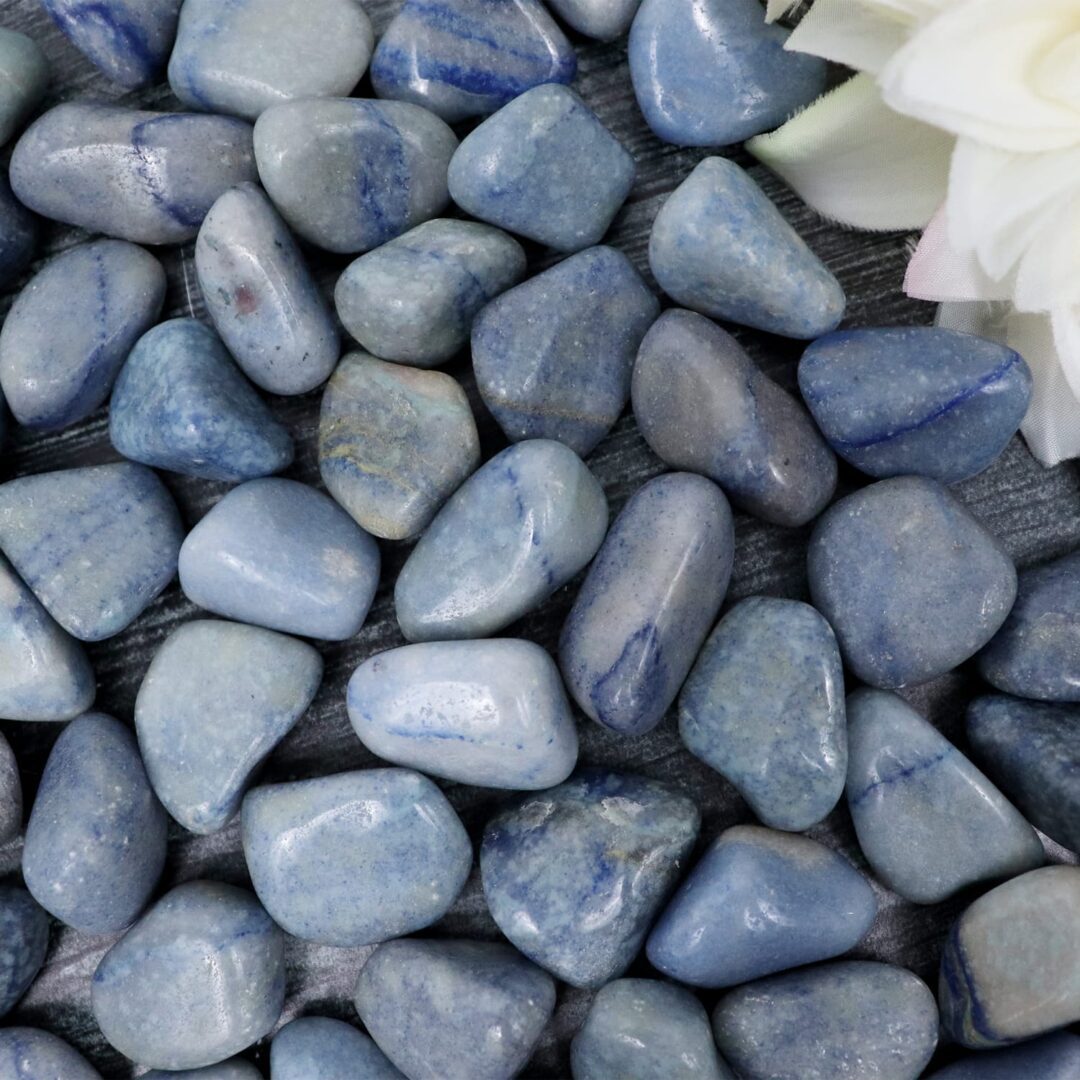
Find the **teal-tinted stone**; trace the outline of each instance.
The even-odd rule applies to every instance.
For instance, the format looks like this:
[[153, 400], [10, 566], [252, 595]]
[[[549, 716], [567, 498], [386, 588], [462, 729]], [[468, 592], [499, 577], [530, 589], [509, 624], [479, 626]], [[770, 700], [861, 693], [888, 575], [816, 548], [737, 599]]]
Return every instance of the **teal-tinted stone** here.
[[1060, 1032], [1004, 1049], [970, 1055], [933, 1073], [929, 1080], [1024, 1080], [1037, 1077], [1041, 1080], [1073, 1080], [1080, 1075], [1080, 1036], [1067, 1032]]
[[0, 145], [7, 143], [43, 97], [49, 81], [48, 63], [38, 44], [29, 36], [3, 27], [0, 31], [0, 139]]
[[360, 1033], [355, 1027], [342, 1021], [325, 1017], [303, 1016], [287, 1024], [275, 1035], [270, 1047], [270, 1066], [273, 1080], [397, 1080], [404, 1079], [370, 1038]]
[[49, 941], [49, 921], [47, 913], [38, 904], [27, 890], [13, 886], [0, 886], [0, 1017], [9, 1013], [36, 977], [44, 962]]

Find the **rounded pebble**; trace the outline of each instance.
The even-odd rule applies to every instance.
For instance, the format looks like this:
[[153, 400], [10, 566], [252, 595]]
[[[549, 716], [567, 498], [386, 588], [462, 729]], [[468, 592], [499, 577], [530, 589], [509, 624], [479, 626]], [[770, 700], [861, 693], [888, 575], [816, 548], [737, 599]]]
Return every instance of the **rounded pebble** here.
[[44, 95], [49, 82], [49, 70], [48, 63], [39, 45], [29, 36], [8, 28], [0, 28], [0, 122], [0, 145], [6, 144], [36, 107]]
[[9, 1013], [36, 977], [45, 960], [49, 939], [49, 920], [45, 910], [41, 908], [27, 890], [13, 886], [0, 886], [0, 1018]]
[[22, 818], [23, 802], [21, 781], [16, 760], [7, 739], [0, 733], [0, 844], [5, 844], [18, 835], [22, 827]]
[[275, 1035], [270, 1048], [270, 1064], [272, 1080], [397, 1080], [405, 1080], [370, 1038], [362, 1034], [354, 1027], [342, 1021], [324, 1017], [304, 1016], [286, 1025]]
[[101, 1076], [80, 1054], [64, 1041], [44, 1030], [27, 1027], [0, 1028], [0, 1074], [23, 1080], [102, 1080]]

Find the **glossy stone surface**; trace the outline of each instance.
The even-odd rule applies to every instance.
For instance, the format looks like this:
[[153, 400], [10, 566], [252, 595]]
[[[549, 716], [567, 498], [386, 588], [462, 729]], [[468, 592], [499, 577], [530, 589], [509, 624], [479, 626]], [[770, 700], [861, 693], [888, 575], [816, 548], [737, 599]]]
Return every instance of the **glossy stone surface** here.
[[49, 921], [46, 913], [25, 889], [0, 885], [0, 1017], [6, 1015], [23, 995], [39, 972], [45, 959], [49, 937]]
[[451, 197], [466, 213], [561, 251], [573, 252], [598, 243], [630, 192], [635, 176], [634, 159], [575, 92], [555, 83], [527, 91], [477, 127], [464, 140], [450, 163], [448, 180]]
[[571, 985], [596, 988], [621, 974], [638, 953], [655, 915], [681, 873], [698, 835], [700, 815], [692, 801], [667, 785], [635, 775], [588, 769], [559, 787], [531, 796], [493, 818], [485, 830], [480, 859], [484, 893], [490, 913], [507, 938], [525, 955]]
[[0, 1029], [0, 1073], [24, 1080], [101, 1080], [101, 1076], [80, 1054], [64, 1041], [44, 1030], [27, 1027], [9, 1027]]
[[[664, 974], [695, 987], [727, 987], [801, 965], [838, 956], [856, 945], [868, 931], [876, 915], [876, 899], [869, 883], [841, 855], [805, 837], [742, 824], [724, 831], [710, 846], [671, 900], [648, 939], [647, 952], [651, 964]], [[767, 911], [762, 912], [762, 897], [768, 897]]]
[[0, 28], [0, 145], [7, 143], [43, 97], [49, 81], [49, 71], [46, 59], [38, 44], [29, 36], [7, 28]]
[[562, 441], [581, 456], [587, 455], [611, 428], [629, 400], [632, 367], [643, 336], [659, 314], [659, 303], [626, 256], [613, 248], [599, 246], [582, 251], [502, 295], [482, 310], [472, 328], [472, 360], [480, 395], [509, 439], [548, 438]]
[[1041, 1080], [1072, 1080], [1080, 1074], [1080, 1036], [1067, 1032], [1060, 1032], [1009, 1048], [970, 1055], [933, 1073], [930, 1080], [1021, 1080], [1037, 1077]]
[[650, 235], [649, 262], [658, 284], [676, 303], [710, 316], [797, 339], [811, 339], [835, 329], [844, 314], [846, 299], [839, 283], [747, 173], [726, 158], [710, 157], [701, 162], [660, 208]]
[[763, 823], [777, 829], [800, 832], [822, 820], [835, 806], [843, 791], [847, 764], [847, 743], [842, 665], [835, 637], [827, 622], [810, 605], [791, 600], [759, 596], [742, 600], [726, 614], [709, 637], [685, 683], [679, 701], [679, 733], [687, 749], [731, 782]]
[[218, 1062], [245, 1048], [269, 1032], [281, 1011], [285, 989], [284, 936], [249, 891], [213, 881], [192, 881], [173, 888], [105, 954], [94, 973], [90, 996], [94, 1017], [106, 1039], [120, 1052], [150, 1067], [173, 1070], [196, 1068]]
[[222, 828], [238, 810], [243, 792], [258, 766], [307, 709], [321, 681], [322, 659], [312, 646], [266, 629], [225, 621], [194, 620], [175, 629], [156, 652], [139, 690], [135, 706], [135, 719], [141, 753], [156, 794], [174, 818], [192, 832], [207, 834]]
[[165, 864], [167, 817], [150, 786], [134, 735], [128, 727], [104, 713], [88, 713], [75, 720], [60, 734], [48, 758], [26, 830], [21, 868], [28, 888], [41, 905], [63, 923], [89, 934], [113, 933], [129, 925], [145, 907]]
[[517, 1074], [527, 1061], [555, 1006], [554, 980], [505, 944], [473, 941], [400, 939], [381, 945], [362, 968], [356, 989], [355, 1004], [363, 1023], [383, 1052], [411, 1080], [443, 1080], [452, 1075], [478, 1080], [504, 1080]]
[[984, 646], [1004, 621], [1016, 596], [1016, 569], [1001, 543], [944, 487], [929, 478], [899, 477], [876, 482], [834, 503], [815, 526], [808, 552], [808, 579], [813, 602], [834, 627], [845, 661], [859, 679], [877, 687], [894, 688], [925, 682], [956, 667]]
[[124, 462], [23, 476], [0, 486], [0, 546], [14, 568], [57, 622], [72, 635], [84, 641], [102, 640], [123, 631], [156, 598], [175, 576], [179, 550], [184, 534], [176, 504], [155, 473], [139, 465]]
[[136, 341], [159, 318], [166, 290], [166, 274], [157, 259], [136, 245], [116, 240], [99, 240], [66, 250], [48, 262], [17, 296], [0, 331], [0, 383], [15, 419], [27, 428], [61, 428], [89, 416], [107, 399], [115, 379]]
[[730, 508], [721, 490], [704, 478], [688, 473], [673, 473], [651, 479], [632, 496], [614, 522], [578, 594], [561, 632], [558, 655], [567, 687], [587, 716], [625, 735], [639, 735], [654, 728], [675, 699], [720, 608], [730, 578], [734, 553], [734, 532]]
[[43, 216], [92, 231], [144, 244], [177, 244], [193, 240], [206, 213], [221, 194], [234, 184], [256, 178], [250, 125], [228, 117], [137, 111], [118, 106], [72, 101], [52, 108], [30, 126], [15, 146], [10, 165], [11, 184], [20, 201]]
[[22, 825], [22, 814], [23, 806], [21, 781], [16, 760], [7, 739], [0, 733], [0, 844], [5, 844], [20, 833]]
[[408, 641], [491, 636], [535, 607], [584, 568], [599, 548], [609, 523], [606, 498], [598, 481], [571, 449], [546, 439], [514, 444], [487, 462], [450, 498], [411, 553], [398, 576], [394, 596], [398, 621]]
[[751, 1080], [831, 1080], [873, 1078], [877, 1080], [917, 1080], [934, 1052], [938, 1037], [938, 1015], [934, 996], [922, 980], [903, 968], [881, 963], [853, 961], [839, 962], [767, 978], [739, 988], [723, 996], [712, 1017], [718, 1047], [740, 1075]]
[[408, 0], [383, 34], [372, 61], [371, 77], [379, 97], [410, 101], [426, 107], [450, 123], [493, 112], [532, 87], [546, 83], [571, 83], [578, 68], [574, 49], [539, 0], [433, 0]]
[[140, 1080], [262, 1080], [262, 1075], [253, 1064], [240, 1058], [233, 1058], [217, 1064], [198, 1069], [174, 1071], [168, 1070], [152, 1070], [141, 1075]]
[[174, 319], [154, 327], [139, 340], [117, 378], [110, 405], [109, 434], [114, 447], [125, 456], [151, 466], [205, 479], [237, 482], [274, 473], [288, 466], [293, 460], [293, 441], [234, 363], [220, 339], [212, 330], [194, 319]]
[[402, 1075], [389, 1061], [370, 1038], [360, 1033], [355, 1027], [342, 1021], [325, 1017], [303, 1016], [286, 1025], [275, 1035], [270, 1047], [270, 1066], [273, 1080], [369, 1080], [403, 1080]]
[[613, 41], [628, 31], [642, 0], [548, 0], [548, 5], [563, 21], [583, 35], [606, 41]]
[[329, 251], [345, 253], [367, 252], [440, 213], [448, 204], [447, 167], [459, 141], [449, 127], [433, 114], [411, 103], [339, 98], [301, 100], [273, 106], [261, 115], [255, 127], [255, 151], [261, 182], [286, 221], [301, 237]]
[[214, 203], [201, 226], [195, 249], [195, 268], [208, 313], [234, 359], [253, 382], [269, 392], [282, 395], [303, 394], [324, 382], [336, 365], [340, 351], [339, 336], [330, 311], [292, 235], [267, 198], [256, 185], [245, 183], [229, 190]]
[[188, 598], [201, 607], [224, 617], [298, 635], [331, 640], [345, 640], [358, 632], [365, 620], [378, 584], [380, 565], [379, 547], [331, 498], [311, 487], [288, 479], [270, 478], [251, 481], [229, 491], [185, 538], [179, 557], [180, 584]]
[[803, 408], [788, 393], [762, 373], [732, 336], [704, 317], [689, 311], [676, 309], [665, 312], [644, 337], [632, 375], [632, 405], [639, 428], [654, 452], [672, 467], [701, 473], [718, 482], [736, 505], [765, 521], [787, 526], [803, 525], [821, 512], [831, 499], [836, 483], [836, 461]]
[[366, 530], [379, 537], [397, 540], [415, 536], [426, 527], [443, 504], [480, 463], [480, 446], [475, 420], [463, 388], [449, 375], [386, 362], [362, 352], [347, 353], [332, 376], [323, 395], [319, 427], [319, 469], [328, 491]]
[[[39, 232], [36, 218], [15, 198], [5, 171], [0, 170], [0, 288], [7, 288], [28, 268], [36, 252]], [[2, 37], [0, 37], [0, 53], [2, 50]]]
[[541, 790], [563, 782], [577, 761], [578, 740], [575, 722], [556, 666], [544, 649], [528, 640], [502, 640], [429, 642], [388, 650], [363, 661], [348, 683], [347, 708], [354, 730], [367, 748], [382, 759], [461, 783], [515, 790]]
[[254, 121], [267, 107], [296, 98], [349, 96], [366, 70], [374, 44], [374, 32], [365, 10], [357, 0], [305, 0], [301, 18], [293, 0], [232, 0], [224, 5], [220, 0], [186, 0], [182, 9], [176, 41], [168, 66], [169, 84], [184, 106], [201, 111], [235, 114]]

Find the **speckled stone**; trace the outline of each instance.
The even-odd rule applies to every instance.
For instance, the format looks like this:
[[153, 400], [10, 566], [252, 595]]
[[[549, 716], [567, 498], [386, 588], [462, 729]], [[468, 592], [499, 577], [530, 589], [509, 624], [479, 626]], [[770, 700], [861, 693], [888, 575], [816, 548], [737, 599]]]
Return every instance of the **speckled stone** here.
[[197, 1069], [176, 1071], [168, 1070], [152, 1070], [141, 1075], [140, 1080], [263, 1080], [261, 1072], [251, 1063], [240, 1058], [234, 1058], [227, 1061]]
[[304, 1016], [286, 1025], [275, 1035], [270, 1047], [270, 1066], [273, 1080], [404, 1080], [401, 1073], [393, 1066], [373, 1041], [345, 1022], [325, 1017]]
[[687, 310], [669, 310], [656, 321], [643, 340], [633, 372], [632, 387], [633, 410], [642, 434], [655, 453], [671, 466], [704, 474], [719, 483], [735, 504], [763, 520], [786, 526], [801, 526], [817, 515], [830, 501], [836, 486], [837, 462], [800, 404], [759, 369], [732, 336], [707, 319]]
[[440, 213], [448, 205], [447, 167], [459, 143], [451, 129], [435, 115], [411, 103], [338, 98], [300, 100], [273, 106], [261, 115], [255, 127], [255, 151], [261, 182], [287, 223], [303, 238], [328, 251], [355, 254], [375, 248]]
[[[671, 900], [648, 939], [647, 952], [651, 964], [664, 974], [694, 986], [727, 987], [801, 965], [838, 956], [854, 946], [866, 935], [876, 915], [876, 899], [869, 883], [841, 855], [805, 837], [742, 824], [724, 831], [710, 846]], [[762, 911], [763, 897], [767, 897], [767, 910]]]
[[483, 888], [489, 911], [503, 933], [522, 953], [571, 985], [595, 988], [622, 974], [640, 950], [651, 923], [683, 869], [699, 833], [700, 815], [692, 801], [665, 784], [634, 775], [589, 768], [559, 787], [531, 796], [495, 817], [486, 827], [480, 857]]
[[285, 991], [284, 936], [249, 891], [213, 881], [192, 881], [173, 888], [105, 954], [92, 977], [91, 1000], [94, 1017], [106, 1039], [123, 1054], [150, 1067], [173, 1070], [197, 1068], [224, 1060], [269, 1033], [281, 1010]]
[[157, 320], [165, 298], [166, 274], [157, 259], [136, 245], [116, 240], [99, 240], [66, 250], [48, 262], [17, 296], [0, 331], [0, 381], [7, 402], [18, 423], [31, 428], [58, 429], [88, 417], [107, 399], [117, 375], [134, 344]]
[[0, 28], [0, 145], [6, 144], [42, 99], [49, 82], [48, 63], [38, 44], [29, 36], [7, 28]]
[[304, 394], [324, 382], [333, 370], [340, 355], [339, 335], [330, 311], [292, 235], [267, 198], [255, 184], [244, 183], [225, 193], [213, 204], [202, 225], [195, 246], [195, 268], [207, 311], [233, 357], [252, 381], [269, 392], [281, 395]]
[[554, 980], [505, 944], [473, 941], [400, 939], [379, 946], [361, 971], [355, 994], [355, 1007], [369, 1032], [389, 1059], [411, 1080], [443, 1080], [454, 1075], [473, 1080], [505, 1080], [516, 1075], [526, 1063], [555, 1006]]
[[322, 673], [322, 658], [312, 646], [269, 630], [226, 621], [194, 620], [175, 629], [156, 652], [139, 690], [135, 706], [135, 720], [141, 752], [154, 790], [171, 815], [191, 832], [209, 834], [223, 827], [238, 811], [245, 787], [263, 760], [306, 710], [318, 688]]
[[561, 251], [573, 252], [599, 243], [633, 186], [636, 171], [633, 157], [572, 89], [549, 83], [526, 92], [477, 127], [463, 141], [450, 163], [448, 180], [451, 197], [466, 213]]
[[1080, 1036], [1067, 1032], [1060, 1032], [1009, 1048], [970, 1055], [933, 1073], [929, 1080], [1029, 1080], [1073, 1080], [1080, 1075]]
[[16, 760], [7, 739], [0, 733], [0, 844], [5, 844], [19, 834], [22, 826], [22, 814], [23, 806], [21, 781]]
[[560, 440], [584, 458], [614, 425], [629, 399], [632, 367], [642, 339], [659, 314], [659, 303], [627, 257], [613, 248], [600, 246], [582, 251], [502, 295], [482, 310], [472, 328], [472, 357], [479, 393], [509, 439], [546, 438]]
[[721, 1000], [713, 1015], [713, 1029], [722, 1053], [746, 1080], [919, 1080], [938, 1040], [938, 1016], [935, 998], [922, 979], [902, 968], [882, 963], [852, 961], [834, 963], [763, 979], [732, 991]]
[[140, 465], [124, 462], [23, 476], [0, 486], [0, 547], [25, 582], [61, 627], [83, 641], [98, 641], [118, 634], [149, 606], [174, 577], [184, 528], [172, 497], [154, 473]]
[[515, 790], [541, 790], [563, 782], [574, 768], [578, 752], [577, 728], [556, 666], [546, 651], [529, 640], [503, 640], [428, 642], [388, 650], [367, 659], [356, 669], [348, 684], [347, 705], [352, 726], [365, 746], [382, 759], [461, 783]]
[[839, 283], [746, 172], [726, 158], [710, 157], [701, 162], [665, 202], [655, 219], [650, 237], [649, 262], [658, 284], [676, 303], [710, 316], [797, 339], [813, 339], [835, 328], [844, 314], [846, 299]]
[[679, 733], [689, 751], [731, 781], [761, 821], [772, 828], [801, 832], [825, 818], [843, 793], [847, 763], [847, 746], [843, 671], [835, 637], [828, 624], [812, 606], [791, 600], [759, 596], [743, 600], [728, 612], [709, 637], [684, 685], [679, 701]]
[[731, 574], [735, 542], [731, 512], [722, 491], [706, 479], [688, 473], [672, 473], [651, 479], [631, 497], [613, 524], [581, 588], [560, 634], [559, 659], [567, 687], [585, 713], [606, 727], [626, 735], [639, 735], [655, 728], [674, 701], [721, 606]]
[[[15, 198], [5, 171], [0, 168], [0, 288], [6, 288], [15, 282], [29, 266], [36, 253], [39, 236], [38, 219]], [[2, 50], [2, 38], [0, 38], [0, 50]]]
[[61, 733], [48, 758], [26, 830], [21, 867], [28, 889], [43, 907], [65, 924], [89, 934], [114, 933], [130, 925], [145, 907], [165, 864], [167, 817], [150, 786], [133, 733], [122, 723], [102, 713], [88, 713], [75, 720]]
[[447, 374], [386, 362], [362, 352], [347, 353], [330, 380], [322, 398], [318, 447], [320, 472], [328, 491], [362, 527], [377, 537], [399, 540], [413, 537], [424, 530], [442, 505], [480, 463], [479, 437], [470, 405], [461, 384]]
[[942, 1025], [949, 1037], [965, 1046], [978, 1049], [995, 1047], [1039, 1035], [1080, 1020], [1080, 970], [1075, 962], [1080, 945], [1080, 868], [1073, 866], [1048, 866], [1026, 873], [986, 893], [969, 906], [952, 926], [942, 959], [939, 998]]
[[39, 972], [45, 959], [49, 937], [49, 921], [46, 913], [25, 889], [12, 886], [0, 886], [0, 1017], [6, 1015], [23, 995]]
[[410, 101], [426, 107], [450, 123], [491, 113], [532, 87], [546, 83], [571, 83], [578, 68], [574, 49], [539, 0], [506, 0], [494, 4], [489, 0], [408, 0], [387, 28], [376, 49], [371, 68], [372, 82], [379, 97]]
[[600, 483], [569, 448], [547, 439], [514, 444], [487, 462], [450, 498], [411, 553], [398, 576], [394, 596], [398, 623], [409, 641], [491, 636], [534, 608], [583, 569], [601, 545], [608, 523], [607, 501]]
[[179, 244], [194, 238], [207, 211], [221, 194], [236, 183], [256, 179], [251, 126], [236, 119], [192, 114], [138, 111], [118, 106], [70, 101], [52, 108], [30, 126], [15, 146], [10, 165], [11, 185], [22, 203], [46, 217], [93, 231], [144, 244]]
[[80, 1054], [64, 1041], [44, 1030], [27, 1027], [0, 1028], [0, 1074], [24, 1080], [102, 1080], [101, 1076]]
[[627, 32], [642, 0], [548, 0], [548, 5], [563, 21], [583, 35], [605, 41], [613, 41]]
[[295, 98], [349, 96], [367, 68], [375, 42], [370, 19], [358, 0], [305, 0], [301, 13], [293, 0], [187, 0], [182, 7], [176, 41], [167, 69], [170, 86], [183, 105], [196, 110], [234, 114], [254, 121], [269, 106]]
[[287, 467], [293, 461], [293, 440], [236, 366], [219, 337], [204, 324], [188, 318], [171, 320], [154, 327], [139, 340], [117, 378], [110, 405], [109, 434], [114, 447], [124, 456], [155, 467], [205, 479], [236, 482], [271, 474]]

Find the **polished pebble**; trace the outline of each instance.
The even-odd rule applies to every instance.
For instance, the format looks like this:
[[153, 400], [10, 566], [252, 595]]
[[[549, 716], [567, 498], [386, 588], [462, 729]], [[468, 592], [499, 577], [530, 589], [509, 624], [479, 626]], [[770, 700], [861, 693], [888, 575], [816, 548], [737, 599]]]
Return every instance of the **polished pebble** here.
[[462, 386], [450, 375], [387, 362], [358, 351], [345, 355], [324, 391], [319, 424], [318, 454], [320, 474], [329, 492], [361, 526], [377, 537], [398, 540], [415, 536], [425, 529], [439, 509], [480, 463], [480, 441], [471, 408]]
[[614, 425], [629, 399], [632, 367], [642, 339], [659, 314], [659, 303], [627, 257], [616, 249], [600, 246], [584, 250], [507, 292], [483, 309], [473, 325], [471, 353], [478, 389], [484, 402], [511, 441], [544, 437], [561, 441], [584, 458]]
[[445, 1080], [449, 1077], [467, 1077], [471, 1080], [508, 1080], [523, 1068], [554, 1010], [556, 993], [553, 979], [505, 944], [473, 941], [400, 939], [381, 945], [362, 968], [356, 989], [355, 1006], [366, 1028], [389, 1060], [411, 1080]]
[[195, 247], [195, 269], [209, 316], [236, 362], [254, 383], [272, 394], [289, 395], [306, 393], [324, 382], [336, 365], [340, 352], [339, 336], [330, 311], [292, 235], [268, 199], [256, 185], [245, 183], [229, 190], [214, 203], [203, 222]]
[[6, 885], [0, 887], [0, 1018], [9, 1013], [31, 984], [44, 963], [49, 939], [49, 917], [26, 889]]
[[613, 41], [627, 33], [642, 0], [548, 0], [548, 5], [563, 21], [583, 35], [605, 41]]
[[844, 313], [846, 300], [840, 284], [747, 173], [728, 159], [713, 156], [702, 161], [660, 208], [650, 235], [649, 262], [658, 284], [676, 303], [710, 316], [797, 339], [813, 339], [836, 328]]
[[44, 1030], [27, 1027], [9, 1027], [0, 1029], [0, 1074], [21, 1080], [102, 1080], [101, 1076], [80, 1054], [64, 1041]]
[[256, 179], [251, 126], [236, 119], [193, 114], [138, 111], [118, 106], [84, 102], [69, 102], [55, 106], [30, 126], [15, 146], [10, 165], [11, 186], [22, 203], [43, 216], [92, 231], [144, 244], [178, 244], [193, 240], [206, 213], [221, 194], [236, 183]]
[[515, 444], [486, 462], [446, 503], [408, 558], [397, 578], [394, 595], [398, 623], [408, 641], [490, 636], [526, 614], [582, 570], [600, 547], [608, 524], [607, 500], [599, 482], [573, 452], [562, 444], [544, 439]]
[[688, 750], [731, 782], [763, 823], [773, 828], [800, 832], [822, 820], [835, 806], [843, 791], [847, 765], [847, 748], [843, 672], [836, 639], [827, 622], [810, 605], [791, 600], [758, 596], [743, 600], [727, 613], [707, 640], [686, 682], [679, 699], [679, 733]]
[[761, 519], [784, 526], [802, 526], [825, 508], [836, 489], [837, 462], [800, 404], [760, 370], [731, 335], [699, 314], [674, 308], [660, 317], [644, 337], [633, 372], [632, 399], [636, 421], [650, 448], [670, 466], [704, 474], [719, 483], [735, 504]]
[[563, 252], [574, 252], [598, 243], [629, 194], [635, 180], [635, 160], [576, 93], [562, 85], [547, 84], [525, 92], [466, 136], [450, 163], [448, 179], [450, 193], [455, 202], [469, 214]]
[[[5, 289], [16, 281], [29, 266], [36, 253], [39, 236], [38, 219], [14, 196], [5, 170], [0, 169], [0, 287]], [[2, 51], [2, 38], [0, 38], [0, 51]]]
[[868, 882], [839, 854], [803, 836], [743, 824], [724, 831], [707, 850], [667, 906], [648, 939], [647, 954], [652, 965], [665, 975], [698, 987], [727, 987], [801, 965], [838, 956], [856, 945], [869, 930], [876, 913], [876, 898]]
[[139, 340], [117, 378], [110, 405], [109, 432], [113, 446], [126, 457], [151, 466], [209, 480], [237, 482], [278, 472], [292, 463], [294, 451], [291, 438], [234, 363], [217, 334], [193, 318], [172, 319], [153, 328]]
[[316, 1016], [303, 1016], [287, 1024], [274, 1036], [270, 1049], [271, 1080], [404, 1080], [401, 1074], [370, 1039], [351, 1025], [340, 1020]]
[[986, 644], [1005, 620], [1016, 596], [1016, 570], [1002, 544], [944, 487], [929, 478], [901, 477], [879, 481], [836, 502], [819, 520], [811, 537], [808, 555], [809, 589], [815, 605], [830, 622], [838, 638], [845, 661], [857, 677], [872, 685], [888, 689], [925, 682], [955, 668]]
[[226, 621], [194, 620], [175, 629], [156, 652], [137, 694], [135, 720], [141, 750], [155, 793], [175, 820], [194, 833], [209, 834], [222, 828], [238, 811], [244, 790], [256, 769], [306, 710], [321, 683], [322, 659], [313, 646], [269, 630]]
[[139, 1080], [263, 1080], [261, 1072], [251, 1063], [240, 1058], [234, 1058], [217, 1064], [198, 1069], [177, 1071], [165, 1070], [152, 1070], [141, 1075]]
[[16, 759], [6, 738], [0, 733], [0, 845], [5, 844], [18, 835], [22, 827], [22, 813], [23, 809], [22, 786]]
[[281, 1012], [285, 990], [284, 935], [248, 890], [217, 882], [192, 880], [167, 892], [102, 958], [92, 978], [91, 1001], [94, 1017], [107, 1041], [127, 1057], [155, 1068], [173, 1070], [197, 1068], [222, 1061], [268, 1034]]
[[155, 323], [161, 311], [166, 291], [166, 274], [157, 259], [138, 246], [122, 241], [105, 239], [76, 246], [51, 259], [17, 296], [0, 330], [0, 384], [15, 419], [27, 428], [54, 429], [69, 425], [89, 416], [107, 399], [121, 367], [138, 338]]
[[625, 735], [640, 735], [655, 728], [675, 699], [719, 611], [731, 576], [735, 541], [731, 511], [721, 490], [706, 479], [689, 473], [671, 473], [650, 480], [634, 494], [617, 517], [593, 563], [564, 624], [559, 641], [559, 660], [568, 689], [584, 712], [602, 725]]
[[1069, 1032], [1060, 1032], [1004, 1049], [970, 1055], [933, 1073], [927, 1080], [1036, 1080], [1075, 1080], [1080, 1074], [1080, 1036]]
[[49, 82], [48, 63], [39, 45], [29, 36], [8, 28], [0, 28], [0, 145], [6, 144], [43, 98]]
[[655, 915], [684, 868], [700, 829], [700, 813], [691, 800], [670, 786], [639, 776], [589, 768], [560, 787], [530, 796], [491, 820], [485, 830], [479, 863], [488, 911], [505, 935], [525, 955], [570, 985], [595, 988], [622, 974], [639, 951]]

